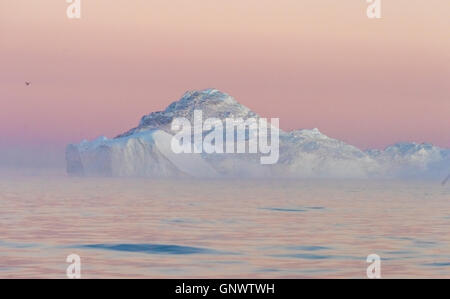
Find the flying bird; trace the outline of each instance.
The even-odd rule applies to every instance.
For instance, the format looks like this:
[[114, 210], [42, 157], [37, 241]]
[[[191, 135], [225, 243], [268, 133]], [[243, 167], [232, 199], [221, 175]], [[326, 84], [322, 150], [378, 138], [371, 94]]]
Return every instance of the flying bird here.
[[442, 185], [445, 185], [450, 179], [450, 173], [444, 180], [442, 183]]
[[27, 81], [25, 81], [25, 85], [28, 86], [32, 85], [31, 84], [31, 82]]

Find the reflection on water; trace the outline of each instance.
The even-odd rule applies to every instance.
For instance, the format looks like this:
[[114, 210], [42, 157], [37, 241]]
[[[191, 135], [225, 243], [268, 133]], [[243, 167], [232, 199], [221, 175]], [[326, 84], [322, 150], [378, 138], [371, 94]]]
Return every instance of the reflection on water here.
[[2, 177], [0, 181], [0, 278], [23, 277], [65, 278], [67, 255], [74, 253], [81, 257], [83, 278], [113, 277], [184, 278], [242, 278], [246, 277], [269, 278], [338, 277], [365, 278], [367, 255], [374, 253], [382, 257], [382, 277], [450, 277], [450, 187], [435, 182], [343, 181], [318, 181], [298, 180], [273, 182], [267, 181], [170, 181], [161, 180], [46, 177]]

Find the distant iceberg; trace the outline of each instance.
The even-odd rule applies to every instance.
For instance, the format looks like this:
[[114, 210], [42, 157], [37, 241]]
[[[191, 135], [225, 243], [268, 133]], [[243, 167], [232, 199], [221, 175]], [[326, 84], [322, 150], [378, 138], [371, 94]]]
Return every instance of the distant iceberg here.
[[172, 138], [171, 123], [174, 118], [184, 117], [191, 120], [194, 110], [201, 110], [206, 118], [214, 117], [223, 120], [227, 118], [260, 118], [257, 114], [239, 103], [232, 97], [214, 88], [200, 91], [188, 91], [180, 100], [169, 105], [164, 111], [154, 112], [143, 117], [138, 126], [112, 139], [101, 137], [95, 140], [68, 145], [66, 151], [67, 171], [69, 175], [90, 176], [138, 177], [172, 178], [181, 177], [212, 178], [220, 177], [269, 178], [405, 178], [446, 177], [450, 170], [450, 150], [437, 147], [430, 144], [400, 143], [388, 147], [384, 150], [373, 150], [363, 151], [342, 141], [331, 138], [321, 133], [318, 129], [307, 130], [279, 131], [280, 147], [278, 164], [262, 166], [259, 162], [260, 154], [175, 154], [171, 149], [170, 143]]

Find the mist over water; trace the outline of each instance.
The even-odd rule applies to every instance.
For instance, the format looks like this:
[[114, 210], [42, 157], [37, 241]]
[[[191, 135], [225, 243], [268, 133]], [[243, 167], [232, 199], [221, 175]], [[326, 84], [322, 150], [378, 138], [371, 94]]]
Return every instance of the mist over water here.
[[58, 175], [65, 176], [65, 164], [66, 164], [64, 151], [65, 147], [64, 145], [2, 145], [0, 142], [0, 176], [23, 175], [23, 176], [50, 175]]
[[332, 277], [366, 278], [366, 259], [369, 254], [378, 254], [382, 261], [382, 277], [450, 277], [450, 186], [433, 181], [308, 180], [271, 181], [267, 180], [164, 180], [105, 178], [71, 178], [64, 176], [5, 176], [0, 177], [0, 277], [42, 277], [65, 278], [67, 255], [74, 253], [81, 257], [83, 278], [118, 277], [176, 278], [247, 277], [275, 278]]

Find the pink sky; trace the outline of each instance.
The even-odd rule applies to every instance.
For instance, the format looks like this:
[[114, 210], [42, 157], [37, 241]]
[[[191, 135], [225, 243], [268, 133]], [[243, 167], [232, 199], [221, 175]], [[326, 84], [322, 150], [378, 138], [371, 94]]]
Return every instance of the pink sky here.
[[[67, 20], [65, 0], [0, 0], [0, 147], [42, 144], [61, 145], [103, 135], [112, 137], [137, 125], [141, 116], [150, 112], [163, 109], [187, 90], [215, 87], [233, 96], [240, 102], [263, 116], [279, 117], [282, 129], [311, 128], [316, 127], [326, 134], [363, 148], [381, 148], [398, 141], [430, 142], [443, 147], [450, 147], [450, 0], [383, 0], [382, 20], [368, 20], [365, 12], [367, 5], [366, 0], [277, 0], [82, 0], [82, 20]], [[32, 86], [26, 88], [24, 81], [32, 81]]]

